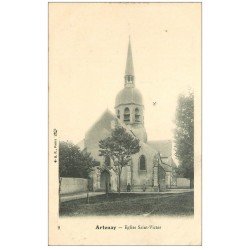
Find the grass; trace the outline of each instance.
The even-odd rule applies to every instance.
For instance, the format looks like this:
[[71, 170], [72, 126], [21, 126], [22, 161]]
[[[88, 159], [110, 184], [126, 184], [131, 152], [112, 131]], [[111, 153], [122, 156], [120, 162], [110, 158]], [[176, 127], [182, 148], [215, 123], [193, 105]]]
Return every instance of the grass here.
[[61, 204], [60, 211], [60, 216], [81, 216], [96, 215], [100, 216], [115, 215], [128, 215], [132, 216], [141, 215], [147, 216], [156, 215], [181, 216], [188, 216], [193, 215], [194, 209], [193, 192], [186, 192], [188, 193], [164, 194], [158, 194], [154, 193], [150, 194], [121, 193], [120, 195], [117, 193], [111, 193], [107, 198], [105, 194], [92, 197], [90, 197], [90, 204], [87, 204], [86, 198], [64, 202]]

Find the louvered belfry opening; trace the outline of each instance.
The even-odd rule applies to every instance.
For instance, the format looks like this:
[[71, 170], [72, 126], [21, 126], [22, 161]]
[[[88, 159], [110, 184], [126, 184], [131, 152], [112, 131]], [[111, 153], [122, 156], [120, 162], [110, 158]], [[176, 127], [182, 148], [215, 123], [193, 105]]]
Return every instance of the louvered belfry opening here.
[[124, 122], [129, 122], [130, 120], [130, 111], [128, 107], [126, 107], [124, 111]]
[[135, 111], [135, 122], [140, 122], [141, 121], [140, 117], [140, 113], [139, 108], [136, 108]]

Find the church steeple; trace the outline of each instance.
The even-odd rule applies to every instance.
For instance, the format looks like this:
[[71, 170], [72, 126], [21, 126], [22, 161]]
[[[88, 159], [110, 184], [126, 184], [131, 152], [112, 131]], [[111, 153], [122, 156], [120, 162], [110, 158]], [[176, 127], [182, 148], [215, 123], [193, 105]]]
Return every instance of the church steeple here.
[[129, 36], [129, 42], [128, 46], [127, 57], [125, 73], [125, 86], [128, 87], [134, 87], [134, 70], [133, 63], [132, 52], [130, 38]]
[[129, 38], [126, 66], [125, 71], [125, 77], [124, 75], [125, 81], [124, 87], [117, 95], [115, 101], [115, 109], [117, 118], [129, 128], [139, 140], [143, 142], [147, 142], [147, 134], [144, 125], [144, 110], [143, 99], [141, 94], [139, 90], [135, 87], [134, 78], [135, 80], [132, 54], [131, 43]]

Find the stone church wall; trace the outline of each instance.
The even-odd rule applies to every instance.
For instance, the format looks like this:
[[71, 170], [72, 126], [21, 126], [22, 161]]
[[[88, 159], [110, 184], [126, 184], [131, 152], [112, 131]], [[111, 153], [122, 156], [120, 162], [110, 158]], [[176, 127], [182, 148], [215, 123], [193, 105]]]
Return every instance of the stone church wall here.
[[[141, 147], [140, 152], [132, 156], [132, 166], [130, 167], [128, 166], [123, 169], [122, 172], [121, 178], [122, 188], [123, 191], [126, 191], [126, 187], [129, 182], [132, 187], [132, 191], [136, 191], [140, 192], [143, 191], [143, 188], [146, 187], [146, 191], [152, 191], [153, 187], [153, 163], [154, 157], [157, 152], [146, 145], [147, 144], [142, 144]], [[139, 160], [142, 155], [144, 155], [146, 159], [146, 170], [140, 170], [139, 165]]]

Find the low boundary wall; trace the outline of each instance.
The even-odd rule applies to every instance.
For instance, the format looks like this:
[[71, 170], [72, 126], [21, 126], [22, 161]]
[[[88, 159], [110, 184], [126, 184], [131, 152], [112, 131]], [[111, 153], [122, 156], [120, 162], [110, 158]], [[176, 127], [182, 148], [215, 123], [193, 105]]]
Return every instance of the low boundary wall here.
[[177, 178], [177, 188], [190, 188], [190, 180], [186, 178]]
[[67, 194], [80, 192], [87, 191], [88, 180], [87, 179], [79, 178], [62, 178], [61, 185], [61, 194]]

